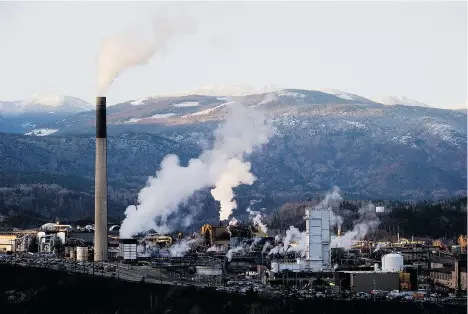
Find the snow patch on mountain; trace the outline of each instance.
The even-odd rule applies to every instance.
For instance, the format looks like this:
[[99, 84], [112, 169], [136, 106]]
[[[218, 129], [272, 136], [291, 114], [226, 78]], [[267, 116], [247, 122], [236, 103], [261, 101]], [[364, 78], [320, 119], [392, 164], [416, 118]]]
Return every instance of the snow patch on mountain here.
[[150, 119], [162, 119], [171, 117], [177, 115], [174, 113], [165, 113], [161, 114], [157, 114], [153, 115], [152, 116], [148, 118]]
[[21, 124], [21, 127], [24, 128], [32, 128], [36, 127], [36, 124], [29, 122], [25, 122]]
[[141, 99], [135, 100], [129, 103], [133, 106], [140, 106], [145, 104], [145, 100], [146, 101], [149, 99], [147, 98], [143, 98]]
[[278, 96], [274, 93], [267, 93], [264, 97], [264, 99], [257, 104], [256, 105], [252, 105], [251, 107], [255, 107], [263, 105], [276, 101], [278, 98]]
[[360, 97], [359, 96], [345, 92], [339, 90], [326, 88], [323, 88], [319, 89], [315, 89], [318, 91], [333, 95], [342, 99], [347, 100], [356, 100]]
[[453, 144], [457, 146], [458, 146], [456, 135], [455, 136], [456, 131], [451, 126], [433, 121], [434, 122], [427, 123], [425, 124], [425, 128], [433, 135], [438, 137], [445, 141]]
[[94, 106], [76, 97], [57, 95], [37, 94], [20, 101], [3, 102], [0, 106], [0, 113], [9, 114], [38, 113], [76, 113], [93, 110]]
[[205, 115], [210, 113], [218, 109], [226, 106], [235, 102], [233, 101], [229, 102], [227, 102], [220, 105], [216, 106], [215, 107], [204, 110], [187, 115], [186, 115], [182, 117], [192, 116], [196, 116]]
[[365, 125], [362, 123], [355, 121], [345, 120], [344, 122], [351, 126], [355, 127], [356, 128], [362, 129], [366, 129], [366, 125]]
[[468, 110], [468, 102], [464, 103], [466, 104], [457, 105], [459, 106], [454, 106], [448, 109], [455, 110], [464, 111]]
[[58, 129], [54, 129], [42, 128], [40, 129], [35, 129], [29, 132], [25, 133], [25, 135], [32, 136], [45, 136], [50, 135], [58, 131]]
[[280, 97], [291, 97], [295, 99], [305, 98], [307, 96], [304, 94], [287, 90], [281, 90], [276, 92], [276, 95]]
[[256, 87], [248, 85], [239, 84], [235, 85], [205, 85], [198, 88], [195, 88], [183, 93], [178, 94], [181, 95], [192, 95], [219, 96], [245, 96], [255, 94], [260, 94], [272, 92], [277, 91], [282, 89], [273, 85], [269, 85], [261, 87]]
[[368, 98], [371, 100], [375, 102], [383, 104], [389, 106], [397, 105], [410, 106], [429, 107], [431, 107], [426, 104], [408, 98], [404, 96], [377, 96], [379, 97], [374, 97]]
[[144, 119], [142, 118], [132, 118], [124, 122], [126, 124], [132, 124], [137, 123], [142, 120]]
[[179, 103], [172, 105], [175, 107], [194, 107], [199, 106], [199, 102], [193, 101], [195, 102], [185, 102]]
[[126, 124], [132, 124], [137, 123], [141, 121], [152, 119], [165, 119], [177, 115], [174, 113], [165, 113], [161, 114], [156, 114], [149, 117], [139, 118], [132, 118], [124, 122]]
[[412, 138], [412, 137], [408, 132], [408, 134], [401, 136], [395, 136], [391, 138], [392, 141], [396, 143], [404, 145], [408, 145], [410, 142]]

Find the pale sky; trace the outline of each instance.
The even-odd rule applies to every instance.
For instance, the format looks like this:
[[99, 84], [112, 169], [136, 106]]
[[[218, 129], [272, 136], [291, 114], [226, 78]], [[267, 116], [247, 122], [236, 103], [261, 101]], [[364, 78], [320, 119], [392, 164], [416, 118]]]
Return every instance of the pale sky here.
[[223, 85], [244, 84], [256, 86], [275, 85], [287, 88], [332, 88], [365, 96], [405, 96], [436, 107], [451, 107], [466, 103], [467, 94], [467, 2], [348, 2], [207, 2], [203, 3], [121, 2], [66, 2], [30, 3], [0, 2], [0, 100], [19, 100], [36, 93], [71, 95], [93, 103], [96, 95], [96, 61], [101, 38], [134, 22], [148, 19], [152, 13], [180, 7], [197, 22], [197, 33], [178, 36], [164, 55], [155, 55], [148, 65], [128, 69], [116, 80], [107, 93], [109, 103], [187, 90], [209, 84]]

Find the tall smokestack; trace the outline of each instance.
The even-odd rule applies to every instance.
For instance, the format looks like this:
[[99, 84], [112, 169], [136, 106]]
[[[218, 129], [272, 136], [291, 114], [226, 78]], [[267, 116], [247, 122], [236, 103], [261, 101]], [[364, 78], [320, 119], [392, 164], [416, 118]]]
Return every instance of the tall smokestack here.
[[94, 246], [94, 262], [103, 261], [107, 260], [108, 249], [107, 226], [107, 167], [106, 128], [106, 97], [96, 97], [96, 148], [95, 171], [95, 223]]

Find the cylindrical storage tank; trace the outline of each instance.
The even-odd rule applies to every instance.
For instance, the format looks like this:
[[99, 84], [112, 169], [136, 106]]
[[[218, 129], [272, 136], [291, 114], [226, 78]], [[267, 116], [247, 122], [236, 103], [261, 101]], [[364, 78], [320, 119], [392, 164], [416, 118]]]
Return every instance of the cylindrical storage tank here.
[[69, 255], [71, 260], [75, 260], [76, 258], [76, 252], [74, 247], [70, 247]]
[[274, 273], [278, 273], [279, 271], [279, 266], [278, 262], [272, 262], [271, 264], [271, 268]]
[[87, 261], [88, 259], [88, 247], [77, 247], [76, 250], [76, 257], [77, 261]]
[[389, 253], [391, 254], [387, 254], [382, 257], [382, 271], [392, 272], [401, 271], [403, 270], [404, 266], [403, 260], [403, 256], [399, 254], [393, 253]]
[[383, 206], [377, 206], [376, 208], [376, 212], [379, 213], [383, 213], [385, 211]]

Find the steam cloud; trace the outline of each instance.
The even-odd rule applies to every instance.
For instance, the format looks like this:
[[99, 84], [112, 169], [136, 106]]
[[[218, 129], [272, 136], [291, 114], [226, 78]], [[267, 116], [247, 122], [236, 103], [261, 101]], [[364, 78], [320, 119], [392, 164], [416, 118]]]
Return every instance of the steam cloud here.
[[380, 223], [380, 221], [376, 215], [375, 210], [375, 206], [371, 203], [366, 206], [358, 210], [360, 215], [359, 219], [354, 222], [353, 230], [347, 232], [339, 238], [334, 236], [331, 239], [331, 247], [339, 247], [350, 248], [353, 244], [354, 241], [361, 240], [370, 232], [376, 229]]
[[192, 249], [192, 247], [202, 242], [203, 238], [196, 238], [192, 239], [183, 239], [172, 246], [170, 247], [169, 252], [171, 257], [183, 257], [188, 251]]
[[245, 184], [252, 185], [255, 180], [255, 176], [250, 173], [251, 164], [237, 159], [229, 159], [226, 170], [221, 175], [219, 179], [216, 183], [216, 187], [210, 191], [214, 199], [220, 202], [220, 221], [228, 219], [232, 212], [237, 206], [236, 201], [235, 203], [233, 189], [241, 184]]
[[272, 249], [271, 249], [269, 254], [284, 254], [288, 252], [294, 252], [301, 253], [302, 256], [305, 251], [306, 245], [306, 239], [307, 239], [305, 231], [303, 232], [299, 231], [296, 227], [290, 226], [288, 230], [286, 230], [286, 234], [283, 240], [283, 243], [278, 245]]
[[[294, 226], [290, 226], [286, 233], [286, 234], [282, 242], [270, 250], [269, 254], [284, 254], [290, 252], [295, 252], [304, 255], [306, 247], [306, 239], [307, 239], [305, 231], [301, 232], [296, 228]], [[336, 214], [343, 199], [340, 192], [339, 188], [335, 186], [332, 190], [327, 193], [324, 198], [315, 208], [320, 208], [330, 210], [330, 224], [334, 226], [334, 225], [338, 225], [340, 227], [343, 222], [343, 218], [337, 214]], [[279, 235], [275, 235], [275, 242], [281, 242], [281, 238]]]
[[227, 252], [226, 257], [230, 263], [234, 255], [234, 253], [239, 253], [243, 252], [247, 250], [247, 247], [244, 245], [240, 245], [231, 249]]
[[246, 209], [249, 214], [249, 216], [252, 220], [254, 225], [255, 226], [261, 229], [262, 232], [267, 233], [267, 227], [262, 221], [263, 216], [262, 215], [260, 212], [251, 210], [250, 207]]
[[172, 40], [180, 35], [193, 32], [195, 28], [194, 22], [182, 16], [170, 18], [166, 16], [159, 15], [154, 17], [150, 25], [138, 26], [132, 26], [115, 33], [104, 38], [101, 42], [98, 58], [98, 90], [99, 96], [103, 96], [106, 92], [113, 81], [116, 78], [127, 68], [147, 64], [153, 55], [159, 52], [165, 52]]
[[[273, 130], [266, 121], [264, 115], [259, 112], [238, 104], [235, 106], [231, 105], [228, 112], [227, 119], [215, 132], [215, 142], [213, 148], [205, 151], [196, 159], [191, 159], [187, 167], [180, 166], [177, 155], [167, 155], [161, 163], [161, 169], [157, 172], [155, 177], [150, 177], [146, 186], [139, 193], [137, 206], [132, 205], [127, 208], [125, 213], [126, 217], [121, 226], [120, 235], [123, 238], [129, 237], [136, 233], [152, 229], [159, 233], [166, 233], [171, 231], [168, 225], [168, 217], [178, 212], [178, 205], [188, 199], [195, 191], [212, 186], [221, 181], [229, 171], [235, 172], [240, 169], [231, 165], [249, 164], [248, 167], [241, 168], [242, 175], [247, 175], [246, 168], [250, 169], [250, 164], [244, 161], [245, 156], [252, 153], [255, 149], [268, 142]], [[237, 184], [230, 184], [223, 188], [232, 190]], [[236, 172], [232, 176], [239, 177]], [[238, 184], [246, 181], [241, 180]], [[227, 215], [225, 211], [222, 215]]]

